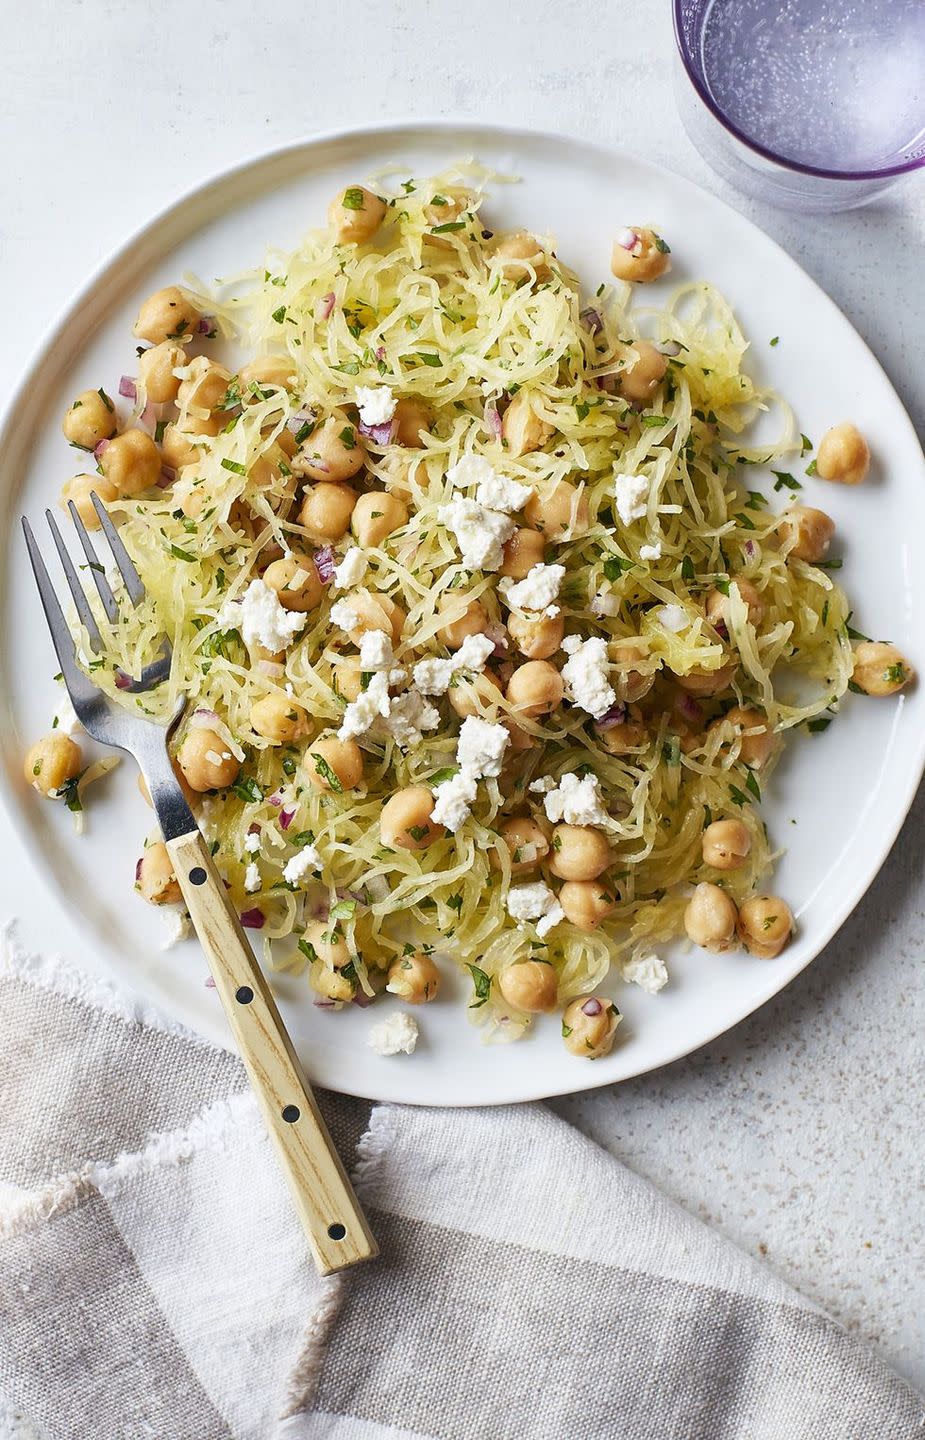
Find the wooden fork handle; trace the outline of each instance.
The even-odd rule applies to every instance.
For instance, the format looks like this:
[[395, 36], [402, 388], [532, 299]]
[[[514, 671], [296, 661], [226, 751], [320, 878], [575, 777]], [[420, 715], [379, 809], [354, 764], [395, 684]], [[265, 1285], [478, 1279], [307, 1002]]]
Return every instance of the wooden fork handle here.
[[166, 842], [195, 929], [208, 959], [216, 987], [252, 1085], [259, 1100], [319, 1272], [326, 1275], [377, 1255], [378, 1249], [300, 1065], [268, 985], [255, 958], [199, 829]]

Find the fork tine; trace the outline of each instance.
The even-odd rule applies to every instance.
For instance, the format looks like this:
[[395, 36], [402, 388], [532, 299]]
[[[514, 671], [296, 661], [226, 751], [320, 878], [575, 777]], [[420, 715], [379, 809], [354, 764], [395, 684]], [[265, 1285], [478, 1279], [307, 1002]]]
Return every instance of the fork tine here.
[[69, 500], [68, 507], [84, 553], [89, 565], [94, 582], [108, 619], [112, 625], [118, 621], [118, 603], [113, 593], [106, 575], [100, 563], [87, 531], [73, 500]]
[[68, 551], [59, 530], [54, 516], [50, 509], [46, 509], [46, 517], [65, 575], [66, 580], [79, 616], [89, 635], [91, 646], [95, 653], [99, 653], [103, 647], [102, 639], [95, 619], [91, 611], [84, 591]]
[[145, 596], [145, 589], [137, 570], [123, 543], [119, 534], [96, 492], [91, 492], [91, 499], [114, 558], [124, 581], [133, 606], [137, 607]]
[[31, 563], [54, 647], [67, 687], [73, 700], [87, 697], [96, 690], [77, 667], [73, 639], [28, 520], [23, 517], [22, 525]]

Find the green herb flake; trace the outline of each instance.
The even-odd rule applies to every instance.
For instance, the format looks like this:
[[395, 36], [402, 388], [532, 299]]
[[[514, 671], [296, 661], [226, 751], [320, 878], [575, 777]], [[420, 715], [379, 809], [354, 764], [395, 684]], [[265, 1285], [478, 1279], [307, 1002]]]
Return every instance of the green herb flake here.
[[457, 231], [465, 228], [467, 222], [463, 220], [448, 222], [432, 227], [431, 233], [435, 234], [439, 234], [452, 231]]
[[774, 336], [769, 343], [771, 347], [776, 347], [779, 342], [779, 336]]
[[458, 893], [448, 898], [447, 903], [448, 907], [455, 911], [458, 916], [461, 915], [461, 911], [463, 902], [463, 898], [462, 894]]
[[415, 842], [420, 843], [427, 837], [429, 830], [427, 825], [421, 826], [417, 825], [407, 827], [406, 832]]
[[473, 979], [475, 998], [468, 1008], [479, 1008], [488, 1001], [491, 988], [492, 980], [489, 975], [474, 964], [467, 964]]
[[631, 562], [618, 555], [607, 557], [603, 564], [603, 571], [605, 578], [611, 581], [615, 581], [619, 579], [622, 573], [633, 568]]
[[339, 438], [346, 449], [351, 450], [356, 448], [356, 436], [353, 427], [347, 426], [339, 433]]
[[787, 472], [771, 471], [776, 476], [774, 487], [775, 492], [778, 492], [784, 488], [788, 488], [792, 490], [798, 490], [802, 488], [801, 484], [795, 479], [793, 475]]
[[813, 447], [813, 443], [805, 434], [801, 434], [801, 454], [808, 453]]
[[681, 577], [688, 582], [694, 582], [696, 577], [693, 563], [689, 555], [685, 555], [682, 560], [681, 571]]
[[760, 804], [761, 801], [761, 791], [755, 775], [753, 771], [749, 770], [746, 782], [746, 788]]
[[247, 476], [247, 470], [246, 466], [238, 462], [223, 457], [221, 461], [221, 467], [231, 472], [241, 476]]
[[806, 467], [805, 474], [811, 477], [816, 475], [817, 471], [817, 463], [815, 459]]
[[335, 772], [324, 757], [316, 752], [311, 752], [311, 757], [314, 762], [317, 773], [334, 793], [343, 793], [343, 786]]
[[313, 963], [318, 959], [317, 954], [313, 945], [302, 937], [298, 942], [298, 948], [301, 953], [305, 955], [309, 962]]
[[425, 365], [432, 368], [441, 367], [443, 362], [441, 356], [427, 352], [415, 352], [419, 360]]
[[231, 787], [236, 796], [244, 802], [259, 803], [264, 799], [264, 792], [260, 785], [254, 777], [239, 777]]
[[285, 306], [281, 306], [273, 312], [271, 317], [277, 324], [281, 324], [286, 318], [287, 311]]
[[115, 408], [112, 400], [102, 387], [100, 387], [97, 392], [109, 412], [113, 413]]
[[171, 554], [174, 558], [182, 560], [189, 563], [196, 563], [198, 559], [197, 556], [172, 543], [169, 548]]
[[329, 913], [329, 920], [335, 922], [342, 919], [349, 919], [354, 915], [357, 909], [357, 900], [343, 900], [336, 903], [331, 909]]
[[888, 683], [895, 684], [901, 684], [905, 681], [906, 675], [904, 664], [899, 661], [887, 668], [884, 672], [884, 678]]
[[748, 803], [748, 795], [734, 785], [730, 785], [730, 796], [734, 804], [741, 807]]
[[823, 716], [825, 717], [819, 717], [808, 722], [807, 728], [810, 733], [821, 733], [825, 731], [831, 723], [832, 717]]
[[360, 187], [349, 187], [344, 192], [341, 203], [345, 209], [356, 211], [364, 210], [364, 190]]
[[459, 767], [454, 765], [437, 770], [434, 774], [429, 777], [429, 783], [431, 786], [443, 783], [455, 777], [458, 773]]

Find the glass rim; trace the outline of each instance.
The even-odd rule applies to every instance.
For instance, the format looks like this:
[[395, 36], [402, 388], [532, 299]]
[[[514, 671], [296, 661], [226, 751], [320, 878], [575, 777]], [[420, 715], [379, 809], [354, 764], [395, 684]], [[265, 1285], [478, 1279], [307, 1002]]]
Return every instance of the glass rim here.
[[803, 175], [840, 181], [859, 181], [895, 177], [925, 167], [925, 153], [909, 160], [871, 170], [835, 170], [814, 166], [790, 159], [752, 139], [734, 124], [719, 106], [694, 70], [691, 53], [681, 22], [681, 11], [684, 0], [672, 0], [673, 24], [677, 48], [688, 79], [702, 102], [728, 133], [751, 151], [790, 171]]

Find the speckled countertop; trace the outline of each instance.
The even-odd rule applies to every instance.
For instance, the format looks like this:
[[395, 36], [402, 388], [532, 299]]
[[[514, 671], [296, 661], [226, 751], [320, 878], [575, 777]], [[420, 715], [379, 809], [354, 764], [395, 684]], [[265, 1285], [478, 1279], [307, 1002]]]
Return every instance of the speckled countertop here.
[[[153, 10], [129, 0], [34, 1], [5, 9], [0, 54], [0, 304], [6, 338], [0, 343], [0, 384], [8, 389], [25, 354], [98, 259], [151, 213], [206, 174], [262, 147], [319, 129], [383, 118], [437, 115], [563, 128], [649, 156], [724, 195], [787, 247], [845, 311], [882, 361], [925, 435], [925, 383], [919, 349], [925, 318], [921, 265], [925, 235], [925, 185], [912, 181], [869, 210], [807, 221], [737, 198], [710, 174], [681, 129], [670, 93], [673, 50], [669, 0], [507, 0], [338, 0], [278, 0], [261, 21], [246, 0], [196, 5], [166, 0]], [[874, 889], [827, 951], [781, 996], [712, 1047], [667, 1069], [610, 1090], [556, 1102], [556, 1108], [685, 1206], [755, 1254], [876, 1347], [893, 1366], [925, 1389], [922, 1169], [923, 891], [920, 876], [925, 830], [925, 800], [920, 800]]]

